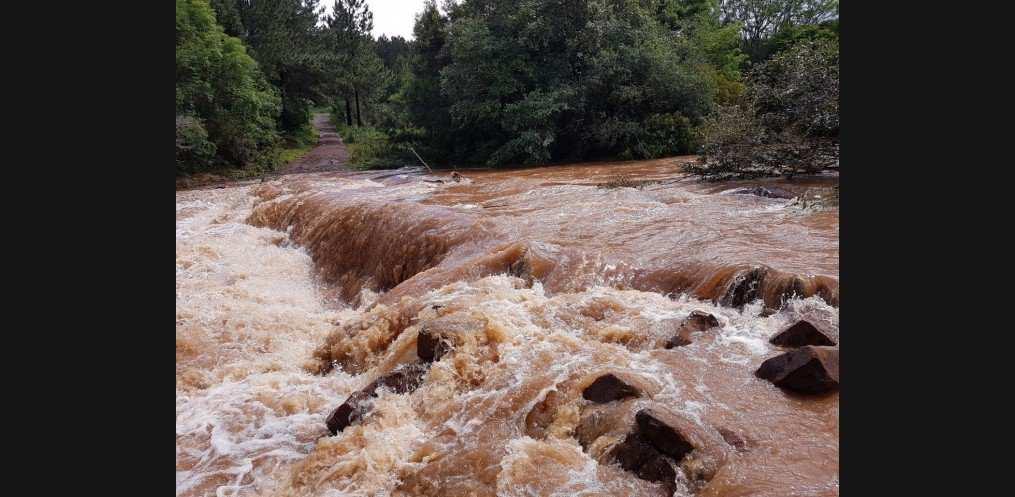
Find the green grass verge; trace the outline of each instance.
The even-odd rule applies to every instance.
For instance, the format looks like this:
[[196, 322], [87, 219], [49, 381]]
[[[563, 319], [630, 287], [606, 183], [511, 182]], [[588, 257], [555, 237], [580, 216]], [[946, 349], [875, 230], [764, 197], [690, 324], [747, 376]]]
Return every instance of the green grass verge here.
[[358, 169], [389, 169], [401, 167], [412, 163], [414, 159], [408, 149], [398, 144], [391, 143], [388, 137], [381, 131], [371, 127], [360, 127], [350, 126], [342, 123], [335, 126], [349, 152], [349, 166]]

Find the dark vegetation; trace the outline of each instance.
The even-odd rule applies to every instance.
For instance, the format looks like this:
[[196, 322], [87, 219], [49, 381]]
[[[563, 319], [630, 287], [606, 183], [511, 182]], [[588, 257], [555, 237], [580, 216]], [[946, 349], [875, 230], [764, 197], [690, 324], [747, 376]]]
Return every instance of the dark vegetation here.
[[282, 149], [304, 147], [312, 137], [309, 124], [310, 108], [328, 108], [350, 150], [352, 164], [361, 167], [395, 167], [418, 163], [412, 149], [434, 167], [521, 165], [580, 160], [648, 158], [699, 152], [702, 160], [689, 169], [710, 178], [801, 173], [838, 165], [838, 2], [793, 0], [459, 0], [429, 1], [417, 17], [412, 40], [372, 36], [373, 16], [364, 0], [336, 0], [327, 15], [318, 0], [194, 0], [177, 0], [177, 174], [186, 174], [226, 167], [257, 171], [275, 168], [283, 159]]

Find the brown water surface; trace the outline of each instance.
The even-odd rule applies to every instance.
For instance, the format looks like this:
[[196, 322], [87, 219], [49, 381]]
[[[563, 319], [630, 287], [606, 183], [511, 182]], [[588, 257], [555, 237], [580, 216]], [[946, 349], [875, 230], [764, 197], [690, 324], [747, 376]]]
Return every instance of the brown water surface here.
[[[838, 213], [836, 207], [803, 207], [799, 201], [729, 193], [734, 188], [760, 185], [827, 200], [837, 180], [824, 178], [706, 184], [680, 174], [678, 159], [573, 165], [516, 170], [466, 171], [462, 180], [410, 170], [292, 175], [258, 185], [177, 193], [177, 495], [429, 495], [436, 496], [665, 495], [664, 486], [638, 479], [615, 464], [607, 453], [629, 431], [635, 412], [647, 406], [676, 418], [697, 447], [678, 473], [675, 495], [741, 496], [838, 495], [838, 393], [815, 398], [790, 395], [752, 375], [763, 360], [779, 352], [767, 339], [802, 316], [838, 333]], [[364, 421], [330, 437], [323, 419], [351, 393], [400, 364], [415, 361], [416, 335], [422, 327], [439, 331], [455, 348], [431, 367], [418, 391], [402, 394], [383, 391]], [[643, 396], [598, 407], [581, 397], [582, 389], [606, 371], [626, 375], [642, 387]], [[667, 350], [661, 346], [695, 309], [715, 314], [721, 327], [693, 335], [692, 345]], [[596, 418], [595, 438], [578, 443]]]

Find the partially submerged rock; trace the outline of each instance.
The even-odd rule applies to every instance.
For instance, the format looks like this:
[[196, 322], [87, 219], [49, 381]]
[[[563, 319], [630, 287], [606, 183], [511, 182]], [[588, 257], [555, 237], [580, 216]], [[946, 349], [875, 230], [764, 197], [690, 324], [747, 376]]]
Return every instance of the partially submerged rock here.
[[370, 400], [377, 395], [373, 392], [369, 392], [365, 389], [354, 393], [347, 398], [345, 402], [333, 411], [326, 420], [326, 424], [331, 434], [335, 435], [346, 427], [360, 420], [368, 409]]
[[598, 403], [604, 403], [631, 397], [637, 397], [641, 394], [638, 389], [622, 380], [612, 373], [608, 373], [599, 377], [587, 387], [583, 392], [583, 398]]
[[635, 427], [622, 442], [615, 446], [611, 454], [624, 469], [633, 472], [640, 478], [645, 480], [664, 483], [671, 492], [674, 487], [676, 475], [675, 467], [695, 448], [688, 440], [675, 429], [660, 419], [659, 415], [650, 409], [641, 409], [635, 416]]
[[333, 436], [350, 425], [360, 421], [372, 406], [372, 399], [378, 396], [377, 390], [383, 386], [398, 394], [413, 392], [422, 383], [423, 377], [428, 369], [428, 364], [415, 363], [404, 365], [371, 383], [365, 388], [350, 395], [343, 404], [336, 408], [326, 420], [326, 425]]
[[637, 427], [637, 434], [644, 440], [661, 452], [671, 457], [678, 463], [689, 453], [694, 449], [690, 442], [674, 428], [661, 420], [659, 415], [649, 409], [643, 409], [636, 414], [635, 419]]
[[748, 442], [744, 437], [729, 429], [721, 427], [718, 427], [717, 431], [725, 442], [739, 452], [745, 452], [748, 448]]
[[770, 343], [780, 346], [796, 348], [809, 345], [818, 346], [833, 346], [837, 344], [830, 334], [819, 329], [810, 322], [806, 320], [800, 320], [771, 338]]
[[839, 353], [837, 348], [823, 347], [817, 347], [808, 345], [784, 353], [764, 361], [755, 374], [760, 378], [765, 379], [782, 388], [800, 393], [815, 394], [827, 392], [837, 389], [839, 385]]
[[795, 196], [787, 191], [777, 188], [770, 189], [758, 186], [760, 187], [746, 188], [739, 188], [728, 193], [733, 194], [746, 194], [770, 198], [778, 198], [787, 199], [792, 198]]
[[692, 343], [691, 334], [698, 331], [703, 331], [714, 328], [719, 326], [719, 321], [714, 315], [697, 310], [691, 313], [680, 326], [675, 335], [666, 342], [665, 347], [667, 349], [688, 345]]
[[422, 361], [427, 363], [439, 361], [443, 355], [450, 351], [451, 347], [445, 339], [431, 327], [424, 325], [419, 332], [417, 340], [417, 354]]
[[762, 298], [761, 290], [764, 278], [768, 272], [768, 268], [762, 267], [754, 267], [739, 272], [732, 278], [726, 291], [720, 301], [722, 305], [742, 309], [745, 305], [750, 303], [759, 298]]
[[617, 462], [626, 470], [634, 473], [643, 480], [659, 482], [671, 485], [675, 482], [676, 473], [671, 461], [650, 444], [642, 439], [635, 433], [631, 433], [619, 444], [615, 447], [612, 453]]

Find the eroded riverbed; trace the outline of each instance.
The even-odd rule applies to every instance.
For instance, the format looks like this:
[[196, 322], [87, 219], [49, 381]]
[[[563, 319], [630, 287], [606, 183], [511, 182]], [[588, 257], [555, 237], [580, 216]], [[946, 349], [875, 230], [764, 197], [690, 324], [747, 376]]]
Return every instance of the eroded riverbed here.
[[[740, 184], [699, 184], [679, 174], [679, 159], [467, 173], [462, 181], [410, 171], [292, 175], [268, 183], [177, 193], [177, 495], [667, 495], [838, 495], [838, 393], [809, 398], [787, 393], [753, 375], [761, 362], [779, 352], [767, 339], [802, 316], [838, 334], [838, 211], [834, 208], [804, 208], [792, 200], [729, 193]], [[678, 421], [697, 446], [672, 487], [638, 478], [612, 461], [608, 454], [630, 427], [635, 411], [661, 409]], [[324, 419], [351, 394], [402, 364], [415, 363], [418, 333], [439, 332], [451, 349], [427, 370], [418, 389], [401, 394], [382, 389], [361, 421], [331, 437]], [[607, 372], [636, 381], [641, 395], [611, 404], [607, 412], [582, 397], [582, 389]], [[668, 349], [663, 345], [694, 310], [711, 313], [720, 325], [692, 335], [689, 345]], [[828, 196], [832, 179], [766, 183], [796, 194]]]

